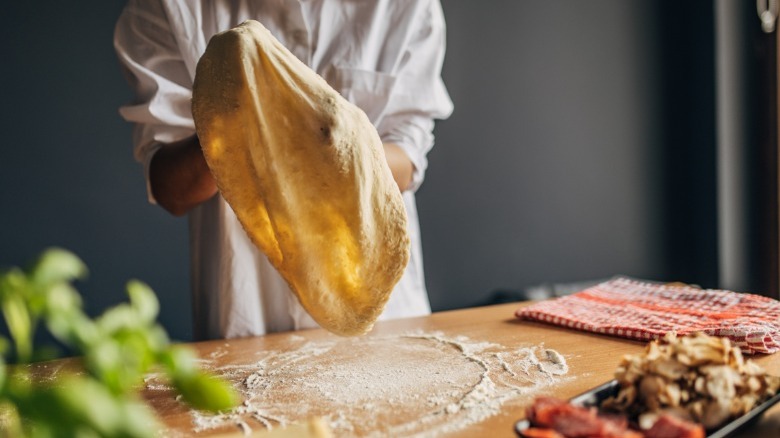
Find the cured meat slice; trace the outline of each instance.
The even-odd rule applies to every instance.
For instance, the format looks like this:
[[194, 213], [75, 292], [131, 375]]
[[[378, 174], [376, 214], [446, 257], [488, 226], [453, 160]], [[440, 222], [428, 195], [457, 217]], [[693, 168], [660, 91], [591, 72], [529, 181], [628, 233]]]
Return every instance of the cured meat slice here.
[[701, 425], [680, 419], [672, 415], [665, 414], [660, 416], [650, 429], [645, 432], [645, 438], [705, 438], [705, 432]]
[[[606, 438], [641, 438], [642, 434], [628, 428], [628, 422], [624, 416], [614, 415], [600, 415], [596, 408], [577, 406], [571, 404], [567, 401], [551, 397], [538, 397], [533, 405], [527, 408], [526, 416], [532, 427], [528, 429], [540, 429], [533, 431], [528, 435], [523, 431], [524, 436], [544, 436], [542, 430], [550, 430], [561, 436], [569, 438], [601, 437]], [[557, 436], [552, 433], [548, 436]]]

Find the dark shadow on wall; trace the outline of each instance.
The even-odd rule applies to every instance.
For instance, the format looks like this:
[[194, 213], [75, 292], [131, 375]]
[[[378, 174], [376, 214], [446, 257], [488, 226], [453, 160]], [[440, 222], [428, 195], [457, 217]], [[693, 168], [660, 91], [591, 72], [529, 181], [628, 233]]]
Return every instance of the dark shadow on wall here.
[[668, 0], [659, 3], [658, 22], [664, 25], [660, 33], [662, 97], [662, 165], [658, 170], [662, 181], [664, 197], [663, 210], [664, 232], [663, 253], [669, 280], [699, 284], [705, 287], [716, 287], [718, 283], [716, 139], [714, 7], [712, 1], [701, 0], [681, 2]]

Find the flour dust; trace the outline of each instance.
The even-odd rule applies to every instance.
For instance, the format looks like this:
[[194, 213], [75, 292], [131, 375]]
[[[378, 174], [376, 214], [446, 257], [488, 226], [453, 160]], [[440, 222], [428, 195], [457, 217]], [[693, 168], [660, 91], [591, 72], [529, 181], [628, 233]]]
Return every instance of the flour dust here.
[[[262, 352], [255, 363], [209, 368], [233, 382], [243, 397], [243, 404], [228, 413], [213, 415], [191, 410], [194, 432], [232, 427], [248, 433], [255, 429], [270, 429], [317, 416], [326, 419], [336, 436], [439, 436], [454, 432], [498, 414], [505, 404], [527, 402], [546, 388], [565, 379], [568, 369], [565, 359], [557, 352], [539, 345], [511, 348], [488, 342], [476, 342], [464, 337], [448, 337], [440, 333], [417, 332], [394, 336], [332, 339], [308, 342], [302, 337], [295, 338], [288, 350]], [[147, 379], [147, 390], [164, 390], [168, 387], [154, 376]]]

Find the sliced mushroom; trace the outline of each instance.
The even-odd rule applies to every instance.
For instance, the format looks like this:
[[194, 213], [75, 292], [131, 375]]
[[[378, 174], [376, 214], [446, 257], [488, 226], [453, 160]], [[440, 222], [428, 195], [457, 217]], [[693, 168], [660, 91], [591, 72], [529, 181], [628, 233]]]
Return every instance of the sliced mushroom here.
[[615, 374], [621, 386], [616, 396], [606, 401], [602, 407], [635, 415], [642, 429], [648, 429], [662, 413], [672, 413], [677, 416], [699, 422], [707, 428], [717, 427], [729, 419], [745, 414], [780, 390], [780, 377], [770, 376], [759, 366], [750, 360], [745, 360], [739, 348], [733, 345], [728, 338], [718, 338], [699, 333], [681, 337], [671, 332], [662, 339], [648, 343], [644, 354], [624, 356]]

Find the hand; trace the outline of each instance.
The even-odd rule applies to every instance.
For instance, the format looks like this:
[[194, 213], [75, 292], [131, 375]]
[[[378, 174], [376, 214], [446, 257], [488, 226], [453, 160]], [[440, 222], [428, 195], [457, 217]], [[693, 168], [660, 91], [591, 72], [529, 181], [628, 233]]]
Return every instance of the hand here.
[[391, 170], [393, 177], [401, 192], [405, 191], [411, 185], [414, 168], [413, 164], [405, 152], [397, 145], [393, 143], [383, 143], [386, 159]]
[[150, 165], [149, 176], [152, 192], [158, 204], [175, 216], [182, 216], [198, 205], [214, 196], [217, 192], [217, 186], [204, 158], [197, 136], [194, 135], [174, 143], [163, 145], [154, 155]]

